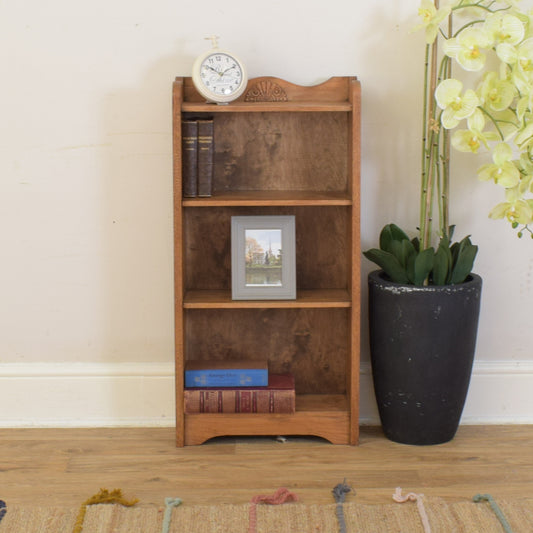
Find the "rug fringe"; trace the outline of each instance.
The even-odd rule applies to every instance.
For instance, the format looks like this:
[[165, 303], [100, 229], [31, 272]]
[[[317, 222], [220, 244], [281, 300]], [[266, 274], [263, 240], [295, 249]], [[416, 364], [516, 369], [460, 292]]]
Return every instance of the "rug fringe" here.
[[409, 493], [403, 497], [402, 493], [402, 489], [399, 487], [397, 487], [392, 499], [398, 503], [404, 503], [408, 501], [415, 501], [417, 505], [418, 512], [424, 528], [424, 533], [431, 533], [431, 528], [428, 516], [424, 506], [423, 500], [424, 496], [423, 494]]
[[277, 490], [273, 495], [259, 495], [252, 498], [249, 511], [249, 533], [256, 533], [257, 529], [257, 504], [260, 503], [272, 505], [277, 505], [292, 501], [298, 501], [298, 496], [287, 489], [282, 487]]
[[489, 503], [493, 511], [497, 517], [500, 522], [506, 533], [513, 533], [513, 532], [503, 513], [498, 505], [494, 499], [490, 494], [478, 494], [472, 498], [475, 503], [485, 502], [484, 501]]
[[343, 505], [344, 501], [345, 503], [346, 495], [353, 489], [347, 485], [345, 478], [343, 482], [338, 484], [332, 490], [336, 504], [336, 515], [339, 527], [339, 533], [347, 533]]
[[169, 533], [173, 508], [179, 506], [182, 502], [182, 500], [178, 498], [165, 498], [165, 510], [163, 523], [162, 528], [162, 533]]
[[97, 493], [84, 502], [80, 508], [72, 533], [81, 533], [88, 505], [103, 504], [112, 504], [117, 503], [127, 507], [134, 506], [139, 500], [137, 499], [127, 500], [123, 497], [121, 489], [115, 489], [110, 492], [106, 489], [102, 489]]

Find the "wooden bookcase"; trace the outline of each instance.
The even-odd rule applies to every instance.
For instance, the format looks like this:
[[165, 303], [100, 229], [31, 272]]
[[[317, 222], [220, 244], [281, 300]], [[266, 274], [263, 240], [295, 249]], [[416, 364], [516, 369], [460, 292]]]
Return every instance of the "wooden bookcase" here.
[[[228, 105], [206, 104], [197, 92], [190, 77], [176, 78], [173, 89], [174, 202], [176, 377], [176, 433], [178, 446], [199, 444], [210, 438], [225, 435], [317, 435], [337, 444], [357, 444], [359, 429], [360, 242], [359, 203], [360, 153], [360, 85], [356, 77], [334, 77], [319, 85], [305, 88], [271, 76], [251, 79], [243, 96]], [[258, 358], [267, 355], [271, 373], [292, 372], [296, 381], [296, 414], [184, 414], [184, 362], [191, 359]], [[231, 217], [235, 215], [295, 215], [296, 225], [297, 300], [231, 300]], [[207, 198], [182, 198], [181, 122], [183, 118], [213, 118], [215, 144], [213, 195]]]

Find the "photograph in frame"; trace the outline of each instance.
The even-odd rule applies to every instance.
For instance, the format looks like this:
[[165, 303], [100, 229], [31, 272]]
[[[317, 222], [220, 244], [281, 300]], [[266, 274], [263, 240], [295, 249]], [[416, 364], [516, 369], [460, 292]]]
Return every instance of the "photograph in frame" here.
[[295, 236], [295, 216], [235, 216], [231, 218], [232, 228], [232, 298], [236, 300], [243, 299], [296, 299]]

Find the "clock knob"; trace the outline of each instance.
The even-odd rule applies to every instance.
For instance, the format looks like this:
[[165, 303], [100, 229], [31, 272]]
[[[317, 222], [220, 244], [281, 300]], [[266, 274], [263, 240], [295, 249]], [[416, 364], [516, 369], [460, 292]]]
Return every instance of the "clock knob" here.
[[220, 37], [213, 34], [213, 35], [203, 38], [206, 40], [211, 40], [213, 50], [218, 48], [218, 40]]

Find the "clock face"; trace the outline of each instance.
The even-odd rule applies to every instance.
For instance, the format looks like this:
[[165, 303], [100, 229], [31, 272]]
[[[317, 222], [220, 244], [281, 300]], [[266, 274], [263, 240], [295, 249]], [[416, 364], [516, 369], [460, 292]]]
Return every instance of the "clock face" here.
[[241, 93], [244, 77], [243, 70], [239, 62], [229, 55], [223, 52], [214, 52], [209, 55], [201, 62], [199, 74], [201, 82], [206, 89], [215, 97], [232, 97]]

